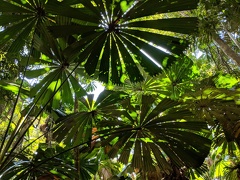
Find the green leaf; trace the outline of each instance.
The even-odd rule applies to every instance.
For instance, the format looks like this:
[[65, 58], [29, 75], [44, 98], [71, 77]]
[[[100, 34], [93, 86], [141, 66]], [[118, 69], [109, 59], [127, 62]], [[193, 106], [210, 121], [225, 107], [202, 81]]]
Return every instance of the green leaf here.
[[[149, 121], [155, 117], [157, 117], [159, 114], [159, 112], [162, 112], [168, 109], [169, 108], [173, 107], [179, 104], [177, 101], [174, 101], [170, 99], [166, 98], [162, 100], [152, 111], [147, 117], [146, 121]], [[143, 101], [145, 105], [145, 101], [143, 99]]]
[[84, 64], [86, 72], [87, 72], [89, 76], [90, 74], [90, 76], [94, 74], [95, 70], [96, 70], [99, 63], [99, 60], [103, 46], [105, 42], [105, 39], [107, 35], [108, 34], [104, 33], [100, 36], [99, 37], [97, 42], [96, 40], [96, 42], [92, 48], [93, 48], [90, 55], [89, 56], [86, 63]]
[[144, 119], [147, 115], [147, 114], [152, 107], [151, 107], [153, 103], [155, 100], [152, 96], [142, 96], [142, 100], [141, 113], [140, 122], [143, 123], [145, 119]]
[[[16, 13], [14, 12], [25, 13], [31, 13], [33, 12], [29, 10], [24, 7], [25, 6], [21, 7], [20, 5], [15, 5], [10, 3], [3, 0], [0, 0], [1, 7], [0, 11], [1, 9], [1, 12], [11, 12]], [[21, 5], [23, 5], [22, 2]]]
[[19, 35], [19, 32], [23, 32], [21, 31], [25, 29], [25, 27], [28, 27], [30, 23], [31, 23], [33, 19], [28, 19], [26, 20], [21, 22], [13, 26], [8, 28], [5, 30], [1, 32], [0, 33], [0, 47], [4, 46], [5, 44], [6, 43], [11, 39], [17, 35]]
[[48, 26], [48, 28], [55, 38], [56, 37], [63, 37], [69, 35], [79, 34], [83, 34], [89, 32], [93, 32], [97, 30], [98, 29], [100, 28], [97, 28], [97, 26], [80, 25], [79, 25], [57, 25], [53, 26]]
[[49, 72], [50, 68], [46, 67], [47, 68], [43, 68], [34, 70], [30, 70], [26, 71], [25, 76], [30, 79], [39, 77], [40, 76], [44, 76], [45, 73]]
[[28, 39], [35, 24], [35, 22], [33, 21], [27, 26], [26, 26], [22, 32], [18, 34], [18, 35], [14, 40], [8, 50], [8, 53], [14, 53], [19, 51], [23, 49], [22, 48], [26, 43], [27, 39]]
[[0, 24], [3, 26], [8, 25], [10, 23], [14, 23], [19, 21], [25, 19], [29, 18], [29, 15], [18, 15], [16, 16], [12, 15], [8, 15], [2, 14], [0, 17]]
[[77, 79], [72, 76], [70, 76], [69, 79], [71, 83], [73, 89], [76, 95], [76, 97], [80, 98], [81, 97], [87, 94], [86, 93], [86, 92], [83, 88], [79, 83]]
[[73, 18], [79, 19], [85, 21], [85, 23], [90, 22], [92, 22], [98, 24], [98, 19], [90, 12], [92, 11], [87, 11], [87, 13], [86, 13], [84, 8], [73, 8], [65, 5], [57, 1], [49, 1], [46, 5], [46, 11], [47, 11], [53, 14], [57, 14], [59, 15], [68, 17]]
[[195, 32], [197, 29], [196, 27], [198, 22], [197, 18], [193, 17], [186, 17], [182, 18], [178, 18], [162, 19], [155, 20], [139, 21], [129, 23], [123, 26], [142, 28], [146, 28], [145, 27], [154, 29], [168, 31], [180, 33], [185, 34], [187, 34]]
[[37, 84], [30, 90], [30, 95], [33, 96], [35, 96], [41, 89], [44, 92], [51, 82], [55, 80], [57, 77], [59, 73], [60, 72], [56, 71], [57, 70], [51, 72], [46, 76]]
[[74, 104], [73, 95], [71, 88], [71, 85], [69, 79], [68, 80], [65, 72], [62, 72], [62, 82], [66, 79], [67, 79], [63, 85], [62, 88], [61, 95], [62, 103], [67, 103]]
[[[12, 81], [2, 80], [0, 80], [0, 87], [4, 88], [4, 89], [12, 92], [16, 94], [19, 92], [20, 85]], [[28, 96], [29, 94], [29, 90], [26, 88], [21, 87], [21, 93], [23, 93], [23, 94]]]
[[143, 78], [140, 71], [137, 66], [135, 62], [134, 61], [133, 57], [131, 56], [130, 52], [126, 47], [124, 43], [125, 42], [120, 41], [120, 39], [116, 38], [114, 40], [117, 45], [118, 50], [119, 48], [119, 53], [124, 60], [124, 69], [126, 69], [126, 71], [129, 77], [130, 81], [135, 82], [142, 81], [143, 79]]
[[[102, 140], [102, 146], [109, 143], [112, 147], [108, 154], [112, 158], [119, 154], [121, 162], [126, 162], [129, 158], [129, 152], [133, 152], [133, 156], [131, 160], [131, 165], [133, 168], [144, 169], [144, 171], [149, 172], [154, 171], [154, 162], [157, 162], [163, 171], [171, 171], [171, 164], [166, 160], [169, 159], [176, 167], [181, 167], [185, 165], [189, 167], [198, 167], [202, 164], [210, 149], [211, 140], [201, 135], [209, 131], [206, 122], [202, 122], [197, 120], [191, 122], [192, 114], [188, 110], [178, 107], [180, 103], [174, 101], [169, 99], [164, 99], [159, 102], [153, 97], [149, 96], [143, 96], [140, 107], [136, 106], [133, 111], [138, 115], [131, 119], [122, 111], [121, 119], [115, 119], [110, 122], [103, 122], [98, 124], [100, 128], [107, 129], [99, 132], [99, 134], [105, 133], [110, 130], [110, 134]], [[190, 138], [194, 137], [194, 141]], [[198, 144], [202, 144], [201, 148]]]
[[136, 6], [131, 10], [129, 12], [129, 16], [125, 16], [128, 18], [132, 18], [133, 19], [141, 17], [146, 16], [157, 14], [173, 12], [180, 11], [195, 9], [196, 9], [198, 4], [199, 0], [183, 0], [165, 1], [158, 0], [156, 1], [148, 1], [138, 2]]

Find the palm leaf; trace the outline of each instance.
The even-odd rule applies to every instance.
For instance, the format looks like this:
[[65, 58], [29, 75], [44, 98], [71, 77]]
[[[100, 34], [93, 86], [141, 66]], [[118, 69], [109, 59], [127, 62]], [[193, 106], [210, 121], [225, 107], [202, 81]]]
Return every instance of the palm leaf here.
[[121, 112], [121, 108], [118, 107], [118, 105], [126, 96], [126, 94], [121, 92], [103, 91], [98, 97], [95, 101], [93, 94], [87, 95], [87, 99], [83, 98], [81, 99], [82, 105], [80, 111], [60, 118], [56, 120], [56, 124], [53, 136], [59, 142], [64, 141], [64, 143], [70, 146], [73, 142], [72, 140], [74, 139], [74, 146], [82, 143], [91, 141], [92, 133], [92, 128], [96, 126], [97, 122], [100, 117], [111, 118], [117, 117]]
[[[97, 132], [100, 134], [110, 130], [110, 135], [102, 139], [102, 147], [110, 143], [112, 147], [108, 153], [111, 158], [116, 157], [119, 153], [119, 160], [124, 163], [129, 162], [130, 161], [133, 168], [143, 169], [146, 171], [153, 171], [155, 166], [157, 165], [167, 172], [171, 169], [167, 159], [169, 158], [172, 163], [179, 167], [185, 166], [190, 167], [199, 167], [203, 162], [208, 153], [209, 153], [211, 141], [198, 133], [201, 132], [207, 132], [208, 130], [205, 122], [192, 119], [192, 114], [186, 110], [182, 110], [178, 108], [179, 103], [169, 99], [164, 99], [159, 103], [152, 97], [143, 95], [140, 110], [136, 107], [134, 111], [139, 115], [133, 117], [133, 121], [126, 116], [121, 118], [125, 120], [100, 121], [100, 127], [107, 129]], [[202, 144], [201, 148], [198, 144]], [[132, 159], [130, 156], [132, 153]], [[152, 161], [148, 159], [153, 159]]]
[[35, 1], [25, 1], [27, 2], [16, 0], [12, 1], [8, 1], [0, 0], [1, 7], [0, 11], [2, 14], [0, 20], [0, 26], [4, 27], [3, 31], [1, 31], [0, 36], [0, 47], [5, 49], [9, 53], [15, 53], [21, 50], [23, 50], [23, 46], [26, 45], [29, 39], [29, 35], [33, 35], [33, 32], [39, 34], [40, 32], [37, 27], [41, 24], [49, 24], [50, 21], [53, 22], [52, 19], [45, 10], [44, 7], [46, 2]]
[[[171, 33], [190, 34], [196, 30], [197, 23], [197, 19], [193, 17], [177, 18], [164, 19], [162, 13], [194, 9], [197, 5], [197, 1], [185, 1], [179, 0], [172, 3], [168, 2], [148, 0], [149, 1], [136, 1], [125, 10], [118, 1], [104, 1], [96, 0], [91, 3], [87, 1], [80, 2], [83, 6], [79, 8], [74, 8], [63, 2], [51, 1], [46, 6], [47, 11], [57, 15], [66, 16], [73, 19], [71, 25], [60, 25], [48, 27], [55, 37], [62, 37], [68, 35], [80, 35], [79, 41], [69, 46], [65, 53], [72, 57], [80, 56], [83, 62], [87, 73], [96, 77], [103, 82], [111, 82], [118, 84], [122, 82], [124, 77], [128, 77], [133, 82], [143, 81], [141, 68], [151, 75], [159, 74], [163, 68], [169, 67], [173, 62], [177, 60], [175, 55], [181, 55], [187, 46], [185, 41], [175, 35], [170, 35]], [[151, 20], [143, 17], [159, 14], [158, 18]], [[170, 33], [160, 34], [164, 31], [169, 31]], [[165, 49], [159, 48], [160, 46]]]
[[6, 80], [0, 80], [0, 87], [4, 88], [4, 89], [12, 92], [16, 94], [20, 91], [18, 90], [20, 90], [22, 94], [28, 96], [29, 94], [29, 89], [25, 88], [21, 87], [23, 88], [20, 88], [20, 84], [17, 83], [12, 81]]
[[[50, 102], [50, 106], [54, 108], [59, 108], [60, 104], [69, 103], [73, 103], [73, 95], [71, 94], [76, 94], [76, 98], [85, 95], [85, 91], [79, 83], [75, 75], [74, 71], [77, 69], [78, 73], [82, 71], [78, 64], [74, 62], [63, 54], [63, 50], [68, 44], [65, 39], [60, 39], [56, 40], [47, 30], [44, 26], [41, 26], [42, 32], [41, 38], [35, 34], [34, 39], [34, 48], [43, 54], [40, 59], [35, 59], [34, 62], [30, 59], [29, 63], [32, 67], [26, 73], [26, 77], [31, 78], [38, 78], [40, 79], [39, 83], [32, 87], [31, 93], [34, 97], [35, 95], [34, 102], [38, 104], [45, 104]], [[42, 65], [39, 69], [39, 64], [40, 62]]]
[[[55, 148], [57, 149], [49, 148], [44, 150], [40, 148], [37, 149], [31, 160], [27, 155], [27, 154], [22, 153], [17, 156], [17, 161], [14, 160], [11, 164], [9, 164], [5, 171], [1, 174], [1, 178], [5, 179], [9, 179], [13, 178], [17, 180], [24, 179], [40, 178], [41, 176], [56, 177], [54, 178], [61, 177], [76, 178], [77, 176], [75, 172], [76, 171], [75, 169], [70, 163], [66, 164], [67, 160], [69, 157], [66, 152], [64, 156], [53, 157], [59, 150], [63, 151], [64, 150], [59, 147]], [[46, 159], [50, 159], [46, 162], [42, 164], [42, 161], [46, 161]]]

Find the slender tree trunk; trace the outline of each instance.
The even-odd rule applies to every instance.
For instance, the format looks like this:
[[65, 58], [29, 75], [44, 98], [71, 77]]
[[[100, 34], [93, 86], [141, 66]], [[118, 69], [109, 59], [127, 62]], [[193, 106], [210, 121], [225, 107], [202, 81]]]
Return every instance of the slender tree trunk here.
[[[79, 147], [77, 147], [73, 149], [74, 157], [74, 164], [77, 171], [78, 176], [79, 177], [74, 180], [79, 180], [80, 174], [80, 162], [79, 158], [80, 154]], [[74, 101], [74, 111], [75, 113], [78, 112], [78, 106], [79, 108], [78, 100], [75, 94]], [[75, 141], [76, 137], [76, 135], [74, 138]]]
[[237, 172], [237, 176], [238, 180], [240, 180], [240, 168], [238, 168]]
[[80, 174], [80, 167], [79, 154], [80, 156], [79, 148], [77, 147], [73, 149], [74, 155], [74, 162], [75, 166], [78, 176], [79, 177], [74, 180], [79, 180]]
[[221, 39], [216, 33], [213, 33], [212, 36], [213, 40], [217, 43], [223, 52], [230, 58], [235, 61], [238, 65], [239, 67], [240, 65], [240, 56], [228, 46], [228, 44]]

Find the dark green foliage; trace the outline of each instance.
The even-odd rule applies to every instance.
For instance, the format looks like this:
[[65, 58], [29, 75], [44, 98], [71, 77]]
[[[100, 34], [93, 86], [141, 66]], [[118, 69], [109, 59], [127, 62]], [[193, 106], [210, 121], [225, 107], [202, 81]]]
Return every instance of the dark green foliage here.
[[[218, 126], [223, 137], [216, 136], [221, 143], [225, 137], [228, 142], [239, 141], [238, 107], [235, 103], [239, 100], [237, 79], [224, 74], [207, 79], [203, 79], [192, 61], [185, 54], [189, 44], [189, 35], [197, 32], [198, 24], [198, 19], [189, 15], [189, 10], [195, 9], [198, 4], [198, 0], [146, 0], [136, 1], [128, 0], [124, 1], [118, 0], [65, 0], [61, 1], [55, 0], [44, 1], [40, 0], [12, 0], [8, 1], [0, 0], [0, 49], [13, 61], [0, 61], [1, 69], [5, 74], [0, 79], [0, 86], [15, 93], [17, 97], [11, 113], [0, 127], [7, 127], [1, 135], [0, 146], [0, 174], [3, 179], [57, 178], [62, 179], [90, 179], [104, 172], [112, 179], [117, 178], [123, 179], [133, 172], [146, 179], [155, 174], [158, 179], [162, 178], [169, 179], [178, 177], [177, 174], [181, 172], [181, 177], [185, 178], [183, 171], [199, 168], [203, 163], [210, 150], [211, 144], [210, 127]], [[87, 92], [95, 89], [94, 84], [88, 84], [94, 80], [98, 80], [104, 83], [105, 87], [113, 90], [104, 90], [97, 98]], [[121, 164], [111, 172], [110, 167], [104, 169], [102, 161], [111, 163], [113, 159], [117, 159]], [[32, 125], [36, 130], [44, 120], [47, 128], [34, 131], [35, 140], [31, 139]], [[40, 144], [41, 140], [35, 138], [40, 132], [42, 137], [48, 137], [46, 145]], [[126, 170], [119, 169], [122, 164], [126, 165]], [[202, 85], [209, 80], [208, 88]], [[30, 148], [34, 143], [36, 152]]]
[[[196, 30], [197, 20], [195, 17], [177, 18], [166, 19], [161, 17], [162, 13], [188, 10], [196, 8], [198, 1], [188, 1], [177, 0], [173, 2], [163, 1], [155, 1], [149, 0], [132, 2], [126, 5], [121, 1], [102, 1], [98, 0], [90, 2], [84, 1], [77, 5], [75, 1], [69, 3], [52, 0], [45, 3], [36, 1], [36, 3], [27, 1], [22, 4], [20, 0], [14, 3], [14, 1], [7, 2], [1, 1], [3, 14], [0, 19], [1, 25], [5, 26], [3, 31], [0, 34], [0, 47], [4, 47], [10, 53], [19, 52], [29, 38], [29, 34], [33, 39], [33, 46], [39, 51], [54, 60], [54, 56], [61, 58], [57, 54], [53, 55], [45, 45], [39, 47], [39, 40], [45, 32], [42, 29], [47, 27], [54, 37], [63, 38], [68, 38], [69, 45], [66, 49], [62, 49], [61, 56], [72, 62], [74, 61], [78, 64], [83, 64], [85, 70], [88, 75], [96, 77], [101, 81], [106, 82], [111, 82], [116, 84], [120, 84], [126, 75], [133, 82], [137, 82], [143, 80], [142, 73], [139, 66], [151, 75], [154, 75], [162, 72], [162, 68], [168, 68], [176, 59], [176, 55], [181, 55], [186, 48], [188, 44], [181, 39], [173, 35], [158, 34], [160, 30], [185, 34], [191, 34]], [[153, 20], [149, 19], [147, 20], [143, 17], [159, 14], [158, 18]], [[56, 50], [52, 45], [51, 39], [46, 39], [55, 54]], [[158, 64], [157, 66], [149, 57], [150, 55]], [[167, 51], [157, 48], [157, 46], [164, 47]], [[37, 51], [31, 49], [32, 53]], [[8, 26], [10, 22], [13, 26]], [[72, 39], [70, 44], [70, 38]]]
[[[111, 148], [107, 154], [112, 158], [119, 154], [119, 161], [127, 164], [130, 160], [133, 168], [142, 169], [145, 171], [154, 171], [155, 167], [153, 166], [159, 166], [164, 171], [170, 171], [171, 167], [169, 165], [170, 162], [179, 167], [185, 166], [190, 167], [198, 167], [201, 165], [209, 151], [211, 142], [209, 139], [202, 136], [197, 132], [203, 131], [201, 130], [207, 131], [206, 123], [192, 118], [192, 114], [187, 110], [178, 107], [179, 103], [169, 99], [163, 99], [159, 104], [152, 96], [143, 96], [140, 107], [129, 107], [126, 109], [130, 109], [126, 115], [121, 117], [121, 119], [109, 121], [101, 121], [99, 126], [108, 129], [98, 132], [101, 134], [105, 134], [108, 130], [111, 134], [103, 138], [102, 145], [111, 144]], [[199, 147], [199, 143], [203, 144]], [[130, 157], [132, 153], [132, 159]]]

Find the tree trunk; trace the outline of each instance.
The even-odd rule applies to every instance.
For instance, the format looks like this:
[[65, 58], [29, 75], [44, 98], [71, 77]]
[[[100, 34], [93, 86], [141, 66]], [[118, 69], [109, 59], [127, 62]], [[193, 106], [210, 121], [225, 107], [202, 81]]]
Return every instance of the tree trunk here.
[[225, 31], [228, 35], [230, 38], [239, 49], [240, 49], [240, 43], [233, 37], [232, 33], [229, 32], [225, 24], [223, 23], [221, 23]]
[[233, 36], [230, 32], [226, 30], [226, 31], [228, 35], [237, 47], [240, 49], [240, 44]]
[[213, 33], [212, 36], [213, 40], [217, 43], [223, 52], [230, 58], [235, 61], [238, 65], [239, 67], [240, 65], [240, 56], [228, 46], [228, 44], [221, 39], [216, 33]]
[[[73, 149], [74, 157], [74, 163], [78, 176], [79, 177], [74, 179], [76, 180], [79, 180], [80, 174], [80, 158], [79, 160], [80, 152], [79, 147], [77, 147]], [[77, 97], [75, 94], [74, 101], [74, 113], [78, 112], [78, 108], [79, 106]], [[76, 136], [75, 134], [74, 140], [75, 142]]]

